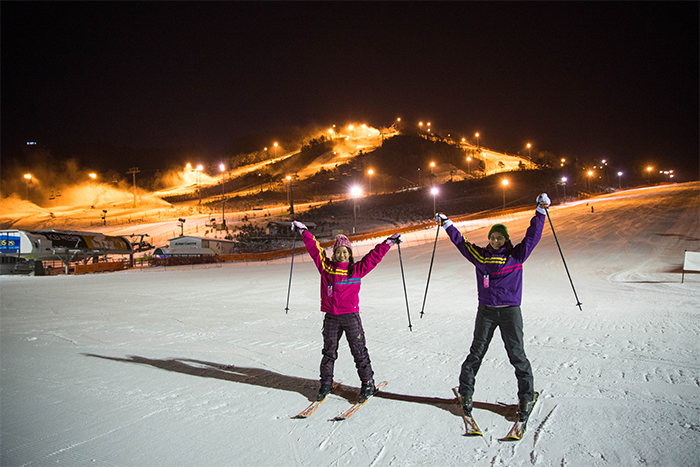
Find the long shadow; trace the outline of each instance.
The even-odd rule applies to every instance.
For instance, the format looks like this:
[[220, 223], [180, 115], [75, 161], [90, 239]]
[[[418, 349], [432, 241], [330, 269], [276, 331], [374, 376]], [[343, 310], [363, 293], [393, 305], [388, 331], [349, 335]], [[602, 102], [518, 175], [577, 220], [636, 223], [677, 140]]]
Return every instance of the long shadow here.
[[[168, 371], [199, 377], [216, 379], [299, 393], [310, 401], [315, 400], [319, 384], [318, 380], [285, 375], [273, 371], [257, 368], [241, 367], [189, 359], [153, 359], [137, 356], [129, 356], [123, 358], [84, 353], [82, 355], [118, 362], [140, 364]], [[381, 390], [375, 397], [405, 402], [429, 405], [444, 410], [456, 416], [461, 416], [461, 410], [455, 398], [446, 398], [415, 396], [388, 392]], [[479, 402], [474, 402], [474, 408], [491, 411], [508, 419], [514, 419], [518, 405], [494, 404]], [[342, 385], [333, 393], [353, 404], [357, 401], [359, 388], [346, 385]]]

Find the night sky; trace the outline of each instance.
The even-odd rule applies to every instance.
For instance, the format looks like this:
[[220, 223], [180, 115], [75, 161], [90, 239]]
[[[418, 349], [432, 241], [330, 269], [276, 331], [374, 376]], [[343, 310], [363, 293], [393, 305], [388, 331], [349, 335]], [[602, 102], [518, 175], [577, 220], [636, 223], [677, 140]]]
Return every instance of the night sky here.
[[563, 156], [585, 160], [607, 159], [613, 167], [636, 168], [648, 164], [682, 173], [679, 179], [699, 179], [699, 3], [689, 2], [403, 3], [231, 2], [2, 2], [2, 156], [6, 162], [25, 141], [36, 141], [47, 147], [85, 142], [135, 147], [196, 147], [217, 158], [235, 141], [251, 134], [269, 134], [271, 142], [284, 127], [364, 122], [375, 127], [391, 125], [399, 116], [405, 121], [430, 121], [438, 133], [445, 129], [472, 140], [478, 130], [483, 146], [511, 153], [526, 153], [525, 144]]

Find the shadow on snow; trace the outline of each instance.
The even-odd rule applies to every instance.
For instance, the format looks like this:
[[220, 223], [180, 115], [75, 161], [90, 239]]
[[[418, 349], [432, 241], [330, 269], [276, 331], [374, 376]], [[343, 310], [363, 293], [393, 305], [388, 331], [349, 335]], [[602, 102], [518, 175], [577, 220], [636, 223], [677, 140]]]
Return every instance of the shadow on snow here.
[[[290, 376], [259, 368], [240, 367], [190, 359], [153, 359], [137, 356], [129, 356], [125, 358], [111, 357], [84, 353], [85, 356], [126, 363], [132, 363], [149, 366], [168, 371], [199, 377], [216, 379], [299, 393], [310, 401], [315, 401], [319, 384], [318, 380]], [[461, 416], [461, 410], [457, 403], [456, 398], [445, 398], [417, 396], [393, 393], [382, 390], [374, 396], [378, 398], [428, 405], [445, 410], [456, 416]], [[474, 408], [490, 411], [514, 421], [517, 410], [517, 405], [496, 404], [481, 402], [474, 402]], [[333, 393], [352, 403], [356, 402], [360, 388], [342, 385]]]

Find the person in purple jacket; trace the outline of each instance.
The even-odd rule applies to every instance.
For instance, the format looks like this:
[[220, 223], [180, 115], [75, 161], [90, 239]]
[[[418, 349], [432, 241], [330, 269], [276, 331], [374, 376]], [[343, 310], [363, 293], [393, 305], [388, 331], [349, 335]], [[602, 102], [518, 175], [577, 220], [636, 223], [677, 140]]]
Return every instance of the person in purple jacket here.
[[523, 265], [541, 238], [546, 216], [546, 208], [550, 203], [547, 193], [538, 195], [536, 212], [530, 223], [523, 240], [515, 246], [511, 243], [506, 225], [494, 224], [488, 234], [489, 245], [484, 249], [466, 240], [445, 214], [440, 213], [436, 214], [436, 222], [442, 226], [462, 255], [475, 266], [478, 292], [478, 305], [473, 338], [469, 354], [462, 365], [459, 380], [459, 391], [465, 415], [471, 416], [475, 379], [496, 328], [500, 328], [500, 332], [510, 362], [514, 367], [518, 385], [518, 392], [520, 421], [526, 422], [534, 404], [533, 373], [524, 349], [521, 306]]
[[334, 366], [341, 337], [345, 333], [361, 382], [361, 388], [358, 402], [362, 403], [375, 392], [374, 375], [366, 346], [365, 335], [359, 313], [359, 296], [361, 279], [377, 266], [391, 247], [401, 241], [400, 233], [395, 234], [378, 244], [357, 263], [354, 260], [351, 243], [345, 235], [337, 235], [333, 247], [333, 257], [328, 259], [325, 251], [302, 222], [292, 221], [292, 230], [301, 232], [303, 241], [321, 276], [321, 311], [325, 313], [322, 335], [324, 339], [320, 369], [320, 387], [317, 401], [323, 400], [332, 390]]

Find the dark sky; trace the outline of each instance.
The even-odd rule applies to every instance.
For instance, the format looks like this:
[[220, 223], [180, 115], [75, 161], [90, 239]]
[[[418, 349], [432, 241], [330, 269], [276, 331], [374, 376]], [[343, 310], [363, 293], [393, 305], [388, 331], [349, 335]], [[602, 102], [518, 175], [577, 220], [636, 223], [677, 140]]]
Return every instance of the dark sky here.
[[330, 3], [308, 2], [2, 2], [2, 156], [28, 140], [48, 146], [86, 141], [138, 147], [197, 146], [217, 156], [236, 139], [252, 133], [269, 132], [271, 142], [277, 129], [292, 125], [329, 125], [361, 120], [375, 127], [390, 125], [398, 116], [407, 121], [430, 120], [436, 129], [448, 128], [470, 138], [479, 130], [483, 146], [512, 153], [523, 151], [526, 143], [564, 157], [605, 158], [618, 167], [647, 164], [689, 173], [684, 179], [699, 179], [699, 2], [520, 2]]

